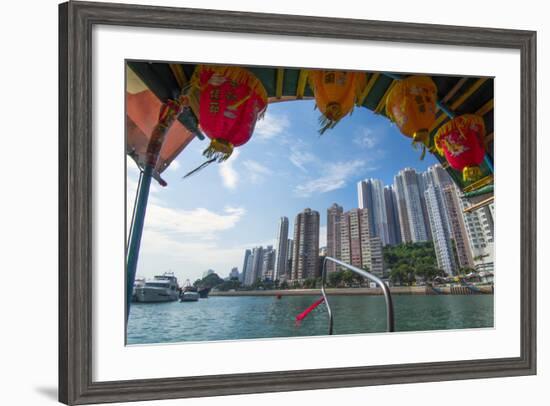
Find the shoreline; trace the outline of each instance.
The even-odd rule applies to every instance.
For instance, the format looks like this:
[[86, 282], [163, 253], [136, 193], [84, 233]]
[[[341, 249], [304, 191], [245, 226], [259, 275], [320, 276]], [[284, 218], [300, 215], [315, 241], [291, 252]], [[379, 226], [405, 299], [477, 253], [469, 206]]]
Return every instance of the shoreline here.
[[[391, 287], [390, 291], [392, 295], [457, 295], [480, 294], [493, 294], [493, 285], [483, 285], [477, 286], [473, 290], [465, 286], [445, 286], [434, 289], [427, 286]], [[282, 290], [261, 290], [239, 291], [214, 291], [210, 292], [210, 296], [283, 296], [317, 296], [321, 295], [321, 289], [288, 289]], [[325, 292], [329, 295], [382, 295], [382, 290], [379, 288], [327, 288]]]

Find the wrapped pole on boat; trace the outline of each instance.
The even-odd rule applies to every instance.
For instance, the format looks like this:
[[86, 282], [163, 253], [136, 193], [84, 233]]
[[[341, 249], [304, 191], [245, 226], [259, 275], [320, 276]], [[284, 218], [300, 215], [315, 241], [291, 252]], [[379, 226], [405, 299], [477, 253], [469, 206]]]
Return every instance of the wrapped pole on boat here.
[[137, 199], [134, 211], [133, 222], [131, 226], [131, 232], [128, 245], [126, 275], [126, 323], [128, 320], [136, 273], [142, 235], [151, 182], [157, 163], [161, 148], [163, 144], [167, 133], [174, 122], [181, 113], [184, 107], [188, 106], [188, 101], [187, 96], [182, 95], [176, 100], [168, 100], [161, 106], [158, 122], [152, 133], [146, 154], [146, 163], [144, 168], [142, 178], [137, 193]]
[[296, 321], [300, 321], [304, 319], [309, 313], [322, 303], [324, 302], [324, 297], [322, 297], [311, 305], [304, 311], [298, 315], [296, 317]]

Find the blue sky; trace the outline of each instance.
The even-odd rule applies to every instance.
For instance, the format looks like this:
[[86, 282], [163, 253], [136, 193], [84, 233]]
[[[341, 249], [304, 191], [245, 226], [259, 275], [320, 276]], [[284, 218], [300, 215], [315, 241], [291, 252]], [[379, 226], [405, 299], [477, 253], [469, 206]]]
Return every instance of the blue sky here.
[[[319, 136], [319, 113], [312, 100], [269, 104], [264, 120], [259, 121], [250, 142], [236, 149], [229, 161], [222, 164], [213, 164], [183, 181], [183, 175], [203, 162], [202, 152], [208, 143], [208, 139], [192, 141], [163, 174], [169, 186], [163, 188], [154, 182], [151, 192], [137, 276], [148, 277], [170, 270], [176, 273], [180, 282], [198, 279], [206, 269], [211, 268], [224, 278], [235, 265], [241, 270], [244, 251], [248, 247], [275, 243], [279, 216], [289, 217], [291, 235], [295, 215], [307, 206], [321, 213], [321, 244], [326, 240], [326, 209], [335, 202], [343, 206], [345, 211], [357, 206], [356, 182], [366, 178], [379, 178], [386, 184], [391, 184], [396, 173], [406, 166], [422, 171], [437, 162], [428, 152], [424, 161], [420, 161], [420, 151], [412, 149], [410, 139], [402, 135], [389, 120], [363, 108], [356, 108], [351, 116], [346, 117], [333, 129]], [[128, 209], [132, 208], [138, 173], [134, 162], [128, 159]]]

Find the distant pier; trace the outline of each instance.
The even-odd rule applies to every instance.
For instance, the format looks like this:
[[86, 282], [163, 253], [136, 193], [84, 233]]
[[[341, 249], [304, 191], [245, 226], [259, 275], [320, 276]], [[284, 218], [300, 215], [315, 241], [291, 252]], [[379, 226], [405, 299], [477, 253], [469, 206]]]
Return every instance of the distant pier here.
[[[410, 286], [390, 287], [391, 295], [461, 295], [484, 294], [493, 294], [493, 285], [458, 285], [456, 286], [440, 286], [436, 287], [424, 286]], [[307, 295], [316, 296], [321, 295], [321, 289], [286, 289], [282, 290], [265, 290], [233, 291], [212, 291], [209, 296], [303, 296]], [[379, 288], [330, 288], [326, 290], [328, 295], [382, 295], [382, 290]]]

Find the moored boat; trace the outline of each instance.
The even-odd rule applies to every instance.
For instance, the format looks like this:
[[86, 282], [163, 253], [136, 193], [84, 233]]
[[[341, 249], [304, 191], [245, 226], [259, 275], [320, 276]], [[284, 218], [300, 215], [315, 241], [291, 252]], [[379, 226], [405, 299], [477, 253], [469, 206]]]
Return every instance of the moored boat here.
[[132, 302], [136, 302], [137, 300], [137, 293], [136, 295], [137, 289], [144, 287], [142, 286], [145, 286], [145, 278], [137, 278], [134, 283], [132, 294]]
[[184, 291], [181, 295], [180, 301], [183, 302], [191, 302], [198, 301], [200, 296], [198, 292], [194, 291]]
[[153, 280], [147, 281], [142, 285], [134, 287], [135, 302], [149, 303], [156, 302], [163, 302], [176, 301], [179, 295], [177, 279], [172, 272], [171, 274], [167, 272], [162, 275], [155, 276]]

